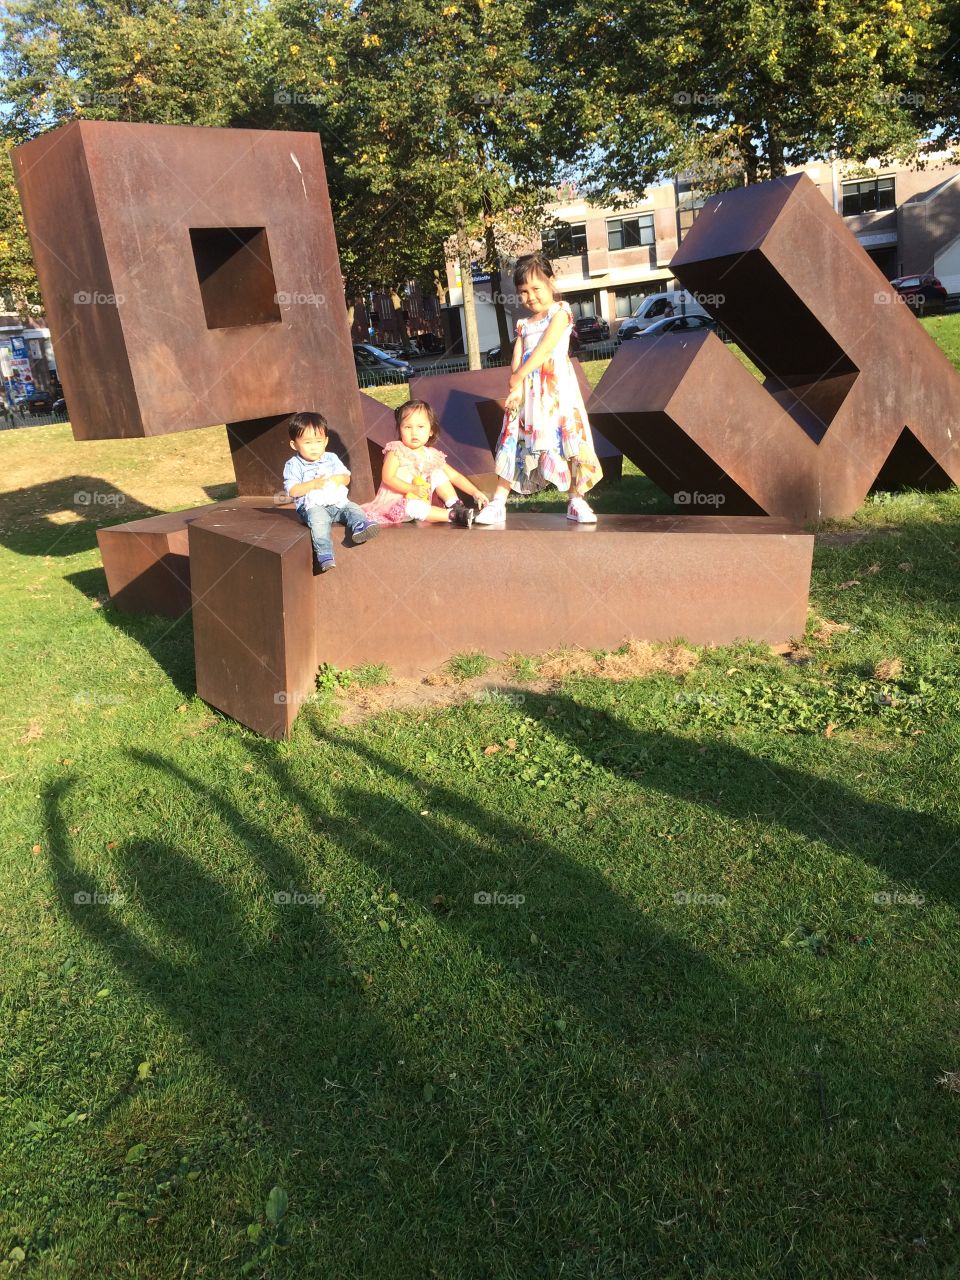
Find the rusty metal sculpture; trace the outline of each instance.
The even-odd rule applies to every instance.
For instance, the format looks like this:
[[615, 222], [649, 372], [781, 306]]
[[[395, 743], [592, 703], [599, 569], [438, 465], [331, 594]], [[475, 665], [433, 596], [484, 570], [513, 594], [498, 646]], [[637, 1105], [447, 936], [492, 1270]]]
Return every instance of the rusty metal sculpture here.
[[762, 386], [713, 333], [668, 334], [625, 343], [596, 388], [588, 409], [596, 426], [661, 487], [701, 512], [779, 515], [802, 521], [851, 516], [872, 487], [944, 487], [960, 481], [960, 454], [953, 436], [960, 411], [960, 377], [806, 175], [802, 174], [714, 196], [704, 207], [671, 263], [679, 280], [731, 334], [765, 377]]
[[[564, 642], [611, 648], [627, 636], [725, 643], [742, 637], [780, 642], [804, 630], [813, 538], [780, 520], [717, 521], [688, 517], [607, 517], [600, 526], [572, 526], [562, 516], [512, 516], [506, 529], [458, 530], [449, 525], [397, 526], [368, 546], [344, 553], [338, 573], [313, 577], [309, 534], [292, 511], [273, 502], [288, 451], [288, 415], [304, 408], [325, 413], [352, 472], [351, 495], [361, 501], [373, 494], [373, 467], [393, 416], [361, 395], [357, 386], [319, 140], [309, 134], [87, 122], [70, 124], [16, 149], [16, 171], [76, 438], [156, 435], [226, 422], [240, 496], [232, 501], [102, 529], [98, 535], [112, 598], [120, 608], [176, 615], [192, 607], [199, 695], [258, 732], [286, 737], [302, 702], [312, 695], [318, 663], [387, 662], [399, 672], [423, 671], [457, 649], [538, 650]], [[454, 446], [475, 448], [475, 465], [485, 467], [507, 377], [490, 370], [469, 392], [485, 402], [463, 432], [455, 414], [456, 397], [440, 395]]]
[[360, 502], [373, 495], [359, 396], [343, 306], [343, 291], [319, 137], [315, 134], [75, 121], [14, 149], [15, 171], [76, 439], [149, 436], [226, 423], [240, 495], [271, 493], [289, 451], [285, 423], [290, 414], [305, 409], [323, 412], [339, 434], [353, 473], [353, 493]]

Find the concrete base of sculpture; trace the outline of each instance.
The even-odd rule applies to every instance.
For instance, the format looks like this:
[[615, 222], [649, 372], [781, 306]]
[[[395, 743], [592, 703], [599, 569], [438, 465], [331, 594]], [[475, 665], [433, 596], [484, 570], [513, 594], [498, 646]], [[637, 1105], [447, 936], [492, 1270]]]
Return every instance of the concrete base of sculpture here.
[[628, 638], [721, 645], [743, 639], [777, 644], [804, 632], [814, 537], [783, 520], [762, 518], [610, 516], [593, 526], [572, 525], [561, 515], [510, 515], [506, 527], [463, 530], [440, 524], [386, 527], [375, 541], [353, 549], [341, 528], [334, 531], [337, 569], [315, 578], [308, 532], [291, 509], [216, 508], [188, 523], [198, 694], [212, 705], [264, 736], [288, 737], [298, 710], [314, 694], [316, 670], [324, 662], [343, 668], [385, 662], [396, 675], [422, 675], [456, 653], [479, 650], [497, 658], [518, 651], [534, 654], [564, 645], [612, 649]]

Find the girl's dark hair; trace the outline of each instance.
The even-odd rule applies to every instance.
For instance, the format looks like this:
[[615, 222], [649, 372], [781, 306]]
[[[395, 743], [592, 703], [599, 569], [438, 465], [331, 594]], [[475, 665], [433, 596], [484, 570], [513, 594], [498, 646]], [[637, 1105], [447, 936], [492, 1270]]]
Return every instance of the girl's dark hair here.
[[538, 251], [520, 257], [515, 264], [514, 279], [514, 285], [518, 288], [533, 277], [538, 276], [546, 279], [551, 288], [554, 298], [559, 298], [560, 292], [555, 283], [553, 267], [548, 258], [542, 252]]
[[426, 413], [430, 426], [430, 433], [427, 443], [431, 446], [439, 436], [440, 424], [431, 406], [425, 400], [411, 400], [395, 409], [395, 418], [398, 434], [403, 423], [410, 414], [418, 410], [422, 410]]
[[313, 412], [302, 412], [293, 415], [288, 424], [290, 440], [296, 440], [308, 430], [313, 428], [328, 435], [328, 422], [322, 414]]

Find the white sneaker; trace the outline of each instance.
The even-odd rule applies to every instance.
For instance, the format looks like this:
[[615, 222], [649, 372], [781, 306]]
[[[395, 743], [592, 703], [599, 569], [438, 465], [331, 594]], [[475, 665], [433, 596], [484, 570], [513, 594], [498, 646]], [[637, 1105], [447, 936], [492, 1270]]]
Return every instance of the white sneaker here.
[[483, 525], [505, 524], [506, 510], [506, 503], [493, 500], [476, 515], [473, 522], [474, 526]]
[[597, 522], [597, 517], [583, 497], [574, 497], [569, 501], [567, 512], [567, 519], [579, 523], [592, 524]]

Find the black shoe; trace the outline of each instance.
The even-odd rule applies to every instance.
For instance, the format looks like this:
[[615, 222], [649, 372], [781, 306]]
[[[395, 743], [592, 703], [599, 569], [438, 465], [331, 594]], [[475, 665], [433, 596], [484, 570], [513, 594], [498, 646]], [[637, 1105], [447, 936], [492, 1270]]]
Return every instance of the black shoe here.
[[449, 510], [449, 521], [458, 527], [471, 528], [475, 519], [476, 511], [471, 507], [467, 507], [462, 501], [457, 501]]
[[380, 530], [379, 524], [375, 521], [370, 521], [352, 531], [352, 541], [354, 545], [362, 544], [378, 535]]
[[332, 555], [327, 555], [319, 558], [314, 557], [313, 562], [313, 571], [314, 577], [335, 568], [335, 562]]

